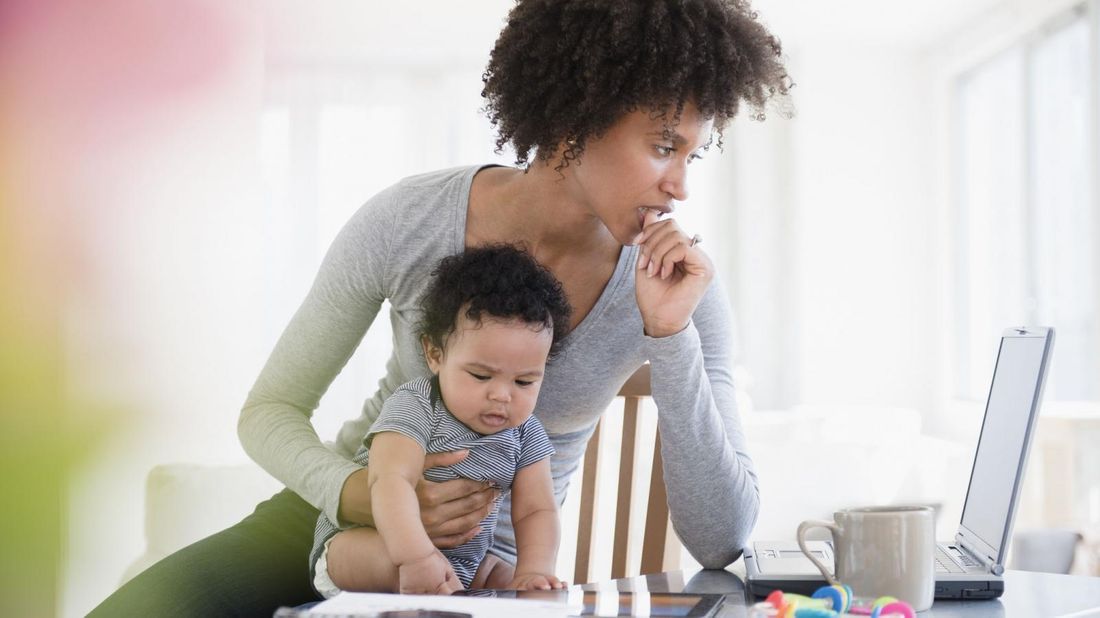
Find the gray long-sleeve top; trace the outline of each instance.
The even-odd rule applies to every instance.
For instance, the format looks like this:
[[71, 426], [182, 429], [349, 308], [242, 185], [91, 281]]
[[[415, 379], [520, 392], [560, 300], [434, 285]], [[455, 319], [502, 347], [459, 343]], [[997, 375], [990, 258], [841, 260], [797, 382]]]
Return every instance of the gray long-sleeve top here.
[[[429, 373], [414, 329], [420, 315], [416, 305], [438, 260], [463, 251], [470, 186], [479, 167], [463, 167], [407, 178], [370, 199], [347, 223], [329, 249], [310, 292], [280, 338], [244, 404], [237, 427], [245, 451], [268, 472], [336, 522], [341, 490], [348, 476], [360, 468], [350, 460], [389, 395], [404, 382]], [[652, 366], [651, 393], [656, 404], [670, 511], [674, 529], [690, 553], [706, 568], [723, 568], [737, 558], [755, 522], [759, 508], [758, 481], [748, 454], [734, 397], [732, 315], [718, 280], [709, 287], [685, 330], [665, 338], [645, 337], [634, 289], [637, 247], [624, 247], [613, 275], [592, 310], [564, 340], [560, 354], [548, 365], [535, 413], [549, 434], [556, 450], [551, 462], [556, 496], [561, 503], [597, 420], [629, 376], [648, 359]], [[394, 344], [377, 393], [366, 401], [359, 416], [343, 424], [334, 444], [322, 444], [309, 420], [325, 391], [352, 355], [386, 299], [390, 302]], [[515, 561], [514, 537], [506, 501], [502, 509], [493, 552]]]

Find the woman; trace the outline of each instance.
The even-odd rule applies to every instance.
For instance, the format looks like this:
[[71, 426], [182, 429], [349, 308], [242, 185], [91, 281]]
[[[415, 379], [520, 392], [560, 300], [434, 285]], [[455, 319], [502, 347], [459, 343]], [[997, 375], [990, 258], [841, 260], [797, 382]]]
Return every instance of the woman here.
[[[597, 420], [626, 378], [648, 359], [652, 365], [652, 394], [658, 409], [671, 517], [687, 549], [703, 566], [721, 568], [735, 560], [755, 521], [760, 497], [735, 406], [732, 379], [732, 317], [710, 260], [667, 214], [688, 196], [687, 167], [706, 150], [744, 100], [759, 114], [771, 95], [785, 95], [788, 84], [778, 44], [741, 0], [519, 0], [496, 44], [484, 77], [488, 113], [499, 134], [498, 146], [512, 145], [519, 167], [468, 167], [409, 178], [375, 196], [349, 221], [329, 250], [312, 289], [280, 339], [241, 412], [238, 431], [247, 453], [288, 487], [240, 523], [174, 554], [131, 581], [96, 609], [104, 615], [269, 615], [277, 607], [315, 600], [306, 565], [318, 509], [343, 524], [371, 524], [365, 469], [349, 461], [386, 399], [399, 384], [428, 373], [415, 339], [416, 303], [434, 263], [468, 247], [504, 242], [522, 244], [561, 281], [575, 313], [560, 355], [547, 369], [537, 415], [554, 441], [553, 476], [559, 501]], [[378, 392], [340, 432], [334, 450], [321, 444], [308, 418], [386, 301], [390, 301], [395, 345]], [[469, 480], [423, 485], [417, 491], [425, 527], [438, 547], [456, 547], [472, 537], [496, 494]], [[514, 541], [505, 502], [493, 549], [496, 559], [514, 561]], [[455, 462], [462, 452], [430, 457], [427, 467]]]

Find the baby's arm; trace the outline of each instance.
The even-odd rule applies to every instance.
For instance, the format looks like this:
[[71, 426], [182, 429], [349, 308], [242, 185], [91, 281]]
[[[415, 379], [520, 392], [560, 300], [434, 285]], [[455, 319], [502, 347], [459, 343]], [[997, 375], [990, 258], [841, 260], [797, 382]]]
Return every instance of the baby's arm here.
[[[385, 553], [397, 571], [398, 592], [407, 593], [449, 594], [462, 588], [448, 560], [435, 548], [422, 525], [415, 488], [423, 470], [425, 455], [423, 448], [414, 440], [397, 432], [382, 432], [374, 436], [370, 449], [369, 483], [374, 520], [385, 549]], [[362, 552], [342, 551], [332, 552], [329, 570], [334, 582], [343, 589], [349, 589], [337, 574], [350, 572], [343, 560], [362, 559]], [[362, 586], [364, 574], [361, 570], [348, 578], [356, 580], [358, 589], [380, 589], [374, 585]], [[353, 530], [336, 535], [349, 535]]]
[[542, 589], [563, 588], [564, 584], [553, 575], [556, 563], [560, 532], [560, 526], [557, 505], [554, 496], [549, 457], [518, 470], [513, 481], [512, 492], [512, 517], [517, 546], [517, 562], [514, 578], [508, 587], [520, 589]]

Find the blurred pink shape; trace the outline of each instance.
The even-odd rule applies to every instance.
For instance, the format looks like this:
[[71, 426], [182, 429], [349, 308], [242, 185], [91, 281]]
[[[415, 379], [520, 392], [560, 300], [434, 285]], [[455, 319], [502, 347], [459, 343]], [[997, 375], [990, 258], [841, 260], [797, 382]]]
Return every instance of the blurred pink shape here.
[[[76, 286], [95, 286], [97, 246], [134, 191], [144, 191], [145, 204], [155, 204], [166, 189], [154, 186], [136, 170], [145, 159], [169, 159], [177, 153], [172, 138], [207, 123], [207, 114], [233, 104], [241, 89], [241, 64], [259, 57], [258, 17], [254, 3], [203, 0], [0, 0], [0, 221], [6, 215], [14, 228], [6, 258], [28, 264], [28, 281], [48, 298]], [[97, 239], [92, 226], [106, 230]]]
[[166, 3], [141, 0], [6, 0], [0, 6], [0, 87], [25, 129], [40, 136], [44, 132], [72, 146], [99, 142], [95, 137], [130, 132], [169, 109], [216, 86], [228, 67], [237, 61], [241, 49], [244, 15], [241, 5], [210, 0], [174, 0]]

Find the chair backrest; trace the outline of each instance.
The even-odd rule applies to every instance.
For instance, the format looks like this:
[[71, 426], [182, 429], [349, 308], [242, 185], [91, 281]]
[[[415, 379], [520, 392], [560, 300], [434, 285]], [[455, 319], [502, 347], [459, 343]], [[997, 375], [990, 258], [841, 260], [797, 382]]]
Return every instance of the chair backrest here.
[[1018, 531], [1013, 537], [1013, 559], [1011, 568], [1026, 571], [1069, 574], [1072, 570], [1077, 547], [1084, 537], [1075, 530], [1055, 528]]
[[[624, 411], [617, 493], [617, 498], [614, 502], [615, 517], [611, 578], [627, 577], [626, 567], [632, 511], [631, 507], [635, 454], [639, 447], [639, 429], [638, 418], [641, 399], [650, 396], [650, 365], [645, 364], [625, 382], [619, 393], [624, 399]], [[652, 464], [642, 546], [640, 573], [629, 573], [633, 575], [664, 572], [676, 552], [671, 549], [677, 546], [670, 526], [660, 447], [660, 437], [657, 433], [652, 450]], [[587, 445], [582, 474], [580, 512], [575, 569], [572, 584], [586, 583], [592, 580], [592, 558], [597, 542], [593, 537], [597, 514], [596, 496], [600, 458], [614, 455], [600, 452], [601, 419]]]

